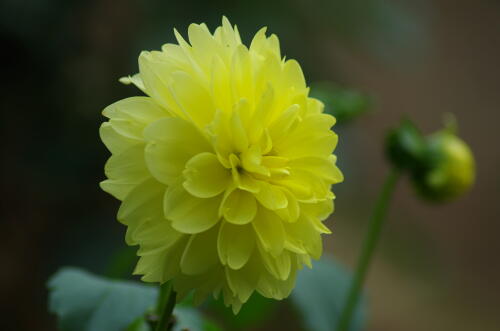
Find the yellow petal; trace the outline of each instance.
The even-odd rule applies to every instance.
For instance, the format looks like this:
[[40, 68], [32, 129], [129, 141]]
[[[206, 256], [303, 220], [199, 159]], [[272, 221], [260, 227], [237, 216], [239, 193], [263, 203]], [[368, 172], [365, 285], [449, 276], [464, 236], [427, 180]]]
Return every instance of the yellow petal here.
[[171, 92], [170, 88], [171, 80], [170, 75], [175, 71], [180, 69], [170, 61], [166, 59], [164, 54], [160, 52], [141, 52], [139, 59], [139, 69], [142, 81], [144, 85], [146, 93], [154, 99], [157, 103], [161, 105], [171, 113], [182, 118], [186, 119], [187, 115], [183, 111], [176, 102]]
[[233, 111], [231, 119], [230, 125], [232, 136], [232, 140], [234, 147], [237, 152], [242, 152], [248, 149], [248, 138], [244, 126], [242, 119], [238, 111]]
[[110, 105], [103, 110], [103, 115], [111, 119], [129, 119], [139, 124], [143, 127], [149, 123], [163, 117], [171, 116], [169, 112], [158, 104], [151, 97], [131, 97], [129, 98], [123, 99]]
[[297, 199], [302, 202], [315, 202], [319, 199], [324, 200], [332, 194], [330, 190], [330, 185], [315, 174], [308, 171], [300, 170], [302, 169], [291, 168], [288, 177], [282, 179], [278, 179], [276, 182], [290, 190]]
[[305, 79], [302, 70], [300, 66], [296, 60], [289, 60], [285, 62], [284, 69], [284, 73], [285, 77], [284, 80], [289, 84], [299, 90], [305, 89], [306, 87]]
[[227, 168], [231, 168], [231, 166], [229, 158], [233, 151], [232, 148], [231, 133], [230, 135], [228, 114], [224, 113], [223, 111], [217, 110], [213, 122], [207, 127], [207, 131], [208, 131], [211, 138], [217, 155], [221, 163]]
[[304, 215], [319, 233], [330, 234], [332, 233], [329, 228], [325, 226], [322, 220], [325, 220], [333, 211], [333, 200], [327, 199], [328, 200], [321, 201], [317, 203], [307, 204], [301, 204], [302, 209]]
[[107, 122], [101, 124], [99, 131], [100, 137], [103, 142], [109, 151], [114, 154], [119, 154], [136, 145], [145, 143], [141, 140], [136, 138], [131, 138], [118, 133], [111, 123]]
[[238, 189], [227, 192], [221, 205], [221, 213], [227, 221], [231, 223], [240, 225], [249, 223], [253, 220], [256, 214], [257, 210], [257, 205], [254, 195], [246, 191]]
[[286, 208], [278, 209], [274, 211], [284, 220], [288, 222], [295, 222], [298, 218], [300, 214], [300, 209], [299, 204], [295, 196], [289, 191], [285, 189], [281, 189], [285, 194], [287, 198], [288, 203]]
[[228, 19], [224, 16], [222, 20], [221, 39], [222, 44], [230, 49], [234, 49], [237, 45], [241, 44], [241, 39], [238, 32], [237, 33], [237, 29], [233, 29]]
[[310, 222], [309, 218], [308, 218], [303, 215], [301, 215], [297, 221], [293, 223], [284, 223], [283, 225], [286, 231], [286, 235], [300, 242], [308, 253], [315, 259], [319, 259], [322, 253], [322, 242], [320, 232], [316, 230], [314, 225]]
[[318, 114], [323, 113], [324, 108], [324, 104], [319, 100], [314, 98], [308, 97], [307, 100], [307, 114]]
[[281, 156], [291, 158], [296, 158], [310, 156], [328, 157], [333, 151], [337, 144], [338, 138], [336, 134], [330, 131], [330, 127], [336, 122], [332, 116], [324, 114], [309, 115], [291, 132], [287, 139], [283, 139], [273, 144], [275, 151]]
[[[119, 136], [124, 137], [129, 141], [134, 141], [138, 142], [143, 140], [143, 130], [145, 126], [151, 122], [161, 118], [171, 116], [166, 110], [161, 108], [152, 98], [146, 97], [132, 97], [121, 100], [110, 105], [103, 110], [103, 115], [110, 119], [108, 123]], [[127, 142], [121, 141], [122, 144], [128, 145]]]
[[105, 165], [105, 174], [109, 179], [100, 183], [101, 188], [105, 191], [111, 194], [120, 200], [123, 200], [128, 193], [137, 185], [144, 181], [149, 175], [144, 159], [144, 147], [141, 145], [136, 145], [119, 154], [113, 154], [108, 160]]
[[142, 91], [145, 92], [145, 89], [144, 84], [140, 76], [140, 74], [133, 74], [135, 75], [124, 77], [122, 77], [119, 79], [120, 83], [127, 85], [132, 84], [134, 85]]
[[339, 169], [336, 166], [332, 159], [327, 157], [310, 157], [303, 157], [294, 159], [289, 162], [289, 166], [293, 168], [299, 169], [310, 172], [324, 179], [333, 184], [343, 181], [343, 176]]
[[247, 301], [257, 286], [258, 284], [261, 272], [260, 271], [261, 268], [257, 259], [254, 255], [243, 268], [238, 270], [234, 270], [229, 268], [225, 268], [227, 281], [230, 288], [236, 295], [239, 299], [243, 303]]
[[274, 121], [272, 123], [269, 129], [269, 133], [273, 142], [278, 143], [282, 139], [286, 139], [289, 135], [292, 130], [294, 130], [296, 125], [297, 125], [300, 106], [296, 104], [293, 104], [287, 109]]
[[208, 74], [207, 70], [209, 70], [212, 59], [211, 55], [217, 54], [218, 50], [218, 46], [207, 27], [205, 24], [190, 24], [188, 28], [188, 35], [190, 43], [192, 47], [193, 58], [195, 58], [201, 69], [207, 74]]
[[262, 159], [262, 152], [259, 145], [252, 145], [241, 154], [241, 160], [243, 168], [247, 171], [259, 174], [266, 176], [270, 175], [269, 169], [261, 165]]
[[183, 184], [184, 188], [195, 197], [204, 198], [208, 198], [213, 197], [223, 192], [227, 187], [231, 178], [231, 172], [222, 166], [215, 154], [206, 152], [195, 155], [187, 162], [183, 173], [186, 179]]
[[263, 91], [261, 95], [258, 103], [256, 107], [248, 128], [249, 140], [250, 143], [258, 143], [264, 131], [264, 128], [268, 123], [272, 115], [272, 109], [275, 97], [275, 93], [273, 88], [266, 80], [266, 87]]
[[260, 181], [260, 189], [255, 195], [258, 201], [265, 207], [272, 210], [286, 208], [288, 204], [287, 198], [285, 194], [280, 187], [266, 182]]
[[301, 204], [300, 208], [307, 214], [311, 217], [315, 217], [321, 220], [325, 220], [329, 215], [333, 213], [334, 209], [334, 204], [333, 199], [327, 199], [314, 203], [307, 203]]
[[275, 213], [264, 208], [260, 207], [252, 224], [263, 248], [275, 256], [280, 255], [283, 250], [285, 241], [285, 233], [281, 219]]
[[172, 220], [172, 227], [178, 231], [184, 233], [193, 234], [202, 232], [208, 230], [218, 222], [220, 218], [218, 213], [222, 196], [206, 199], [194, 197], [186, 191], [182, 184], [177, 184], [169, 187], [166, 192], [163, 205], [164, 209], [165, 217]]
[[297, 269], [292, 260], [292, 265], [290, 275], [287, 280], [279, 280], [269, 273], [263, 273], [260, 278], [257, 287], [258, 292], [265, 297], [272, 298], [277, 300], [281, 300], [287, 297], [291, 292], [294, 287], [297, 273]]
[[207, 90], [202, 85], [197, 82], [197, 80], [185, 72], [181, 71], [175, 71], [171, 76], [173, 80], [171, 87], [174, 98], [177, 103], [188, 117], [201, 128], [204, 128], [206, 124], [212, 121], [215, 113], [215, 108], [213, 104], [212, 99]]
[[268, 39], [268, 46], [270, 50], [275, 56], [279, 58], [281, 57], [280, 46], [278, 37], [274, 34], [272, 34]]
[[228, 265], [231, 269], [236, 270], [241, 269], [248, 261], [251, 255], [255, 245], [255, 235], [250, 225], [234, 225], [225, 221], [221, 225], [217, 243], [219, 257], [223, 265]]
[[157, 219], [153, 219], [143, 222], [132, 234], [132, 241], [140, 243], [140, 247], [137, 253], [138, 256], [143, 256], [157, 254], [162, 251], [171, 247], [179, 240], [185, 236], [171, 227], [171, 224], [163, 218]]
[[207, 141], [195, 127], [188, 122], [181, 119], [180, 118], [164, 118], [150, 124], [144, 131], [145, 138], [148, 143], [145, 152], [145, 158], [148, 168], [153, 176], [162, 183], [168, 184], [172, 184], [178, 179], [185, 167], [186, 162], [192, 157], [197, 154], [212, 150]]
[[161, 199], [166, 189], [165, 186], [158, 182], [153, 178], [149, 178], [133, 188], [123, 201], [120, 206], [117, 217], [119, 221], [127, 225], [126, 243], [130, 245], [138, 244], [133, 239], [133, 234], [142, 223], [151, 219], [163, 219], [163, 216], [161, 212]]
[[264, 265], [268, 271], [270, 273], [276, 278], [281, 280], [285, 280], [289, 277], [291, 270], [291, 260], [290, 253], [285, 250], [280, 254], [276, 256], [274, 256], [269, 253], [264, 250], [266, 249], [260, 249], [259, 251]]
[[234, 92], [236, 95], [236, 99], [243, 98], [247, 100], [254, 100], [254, 95], [253, 72], [251, 62], [251, 57], [248, 49], [243, 45], [238, 45], [235, 51], [234, 51], [231, 65], [232, 83], [233, 81]]
[[181, 46], [174, 44], [168, 43], [163, 45], [162, 45], [161, 49], [165, 59], [174, 64], [179, 69], [190, 73], [190, 61], [184, 52]]
[[265, 128], [262, 135], [260, 140], [258, 144], [260, 146], [263, 155], [267, 154], [271, 151], [272, 147], [272, 141], [271, 137], [267, 128]]
[[218, 258], [216, 244], [218, 229], [215, 227], [207, 231], [193, 235], [192, 235], [185, 249], [180, 262], [181, 269], [184, 274], [193, 275], [201, 274], [207, 271], [218, 262]]
[[235, 165], [232, 169], [232, 173], [234, 182], [236, 183], [237, 187], [241, 189], [252, 193], [256, 193], [259, 192], [260, 188], [260, 181], [255, 179], [250, 175], [245, 172], [240, 173], [236, 167]]
[[231, 90], [230, 74], [227, 66], [221, 57], [215, 56], [213, 60], [211, 76], [210, 81], [210, 90], [216, 109], [227, 113], [231, 111], [233, 103], [233, 98], [232, 93], [229, 93]]
[[[137, 265], [133, 273], [135, 275], [142, 275], [141, 280], [145, 282], [151, 282], [162, 283], [171, 279], [178, 275], [180, 268], [180, 260], [185, 247], [187, 243], [187, 236], [179, 240], [171, 247], [169, 249], [160, 251], [155, 254], [144, 255], [140, 257]], [[165, 263], [165, 261], [169, 261], [169, 263]]]
[[296, 238], [290, 235], [289, 234], [286, 229], [286, 225], [285, 228], [286, 235], [285, 242], [285, 246], [284, 244], [285, 249], [293, 253], [307, 255], [308, 257], [308, 253], [301, 241], [300, 238]]
[[[228, 284], [225, 284], [222, 288], [223, 298], [224, 302], [223, 300], [225, 306], [231, 306], [232, 311], [236, 316], [240, 310], [243, 304], [237, 295], [236, 295]], [[229, 283], [229, 280], [226, 282]]]

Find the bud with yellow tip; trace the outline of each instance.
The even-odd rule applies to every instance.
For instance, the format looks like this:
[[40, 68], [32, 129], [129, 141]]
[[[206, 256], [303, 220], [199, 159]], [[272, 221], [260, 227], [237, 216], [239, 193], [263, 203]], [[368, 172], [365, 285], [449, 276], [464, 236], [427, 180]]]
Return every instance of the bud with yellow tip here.
[[388, 136], [386, 143], [386, 149], [387, 155], [392, 164], [398, 168], [408, 171], [417, 191], [422, 198], [435, 202], [441, 202], [451, 200], [464, 194], [473, 184], [475, 177], [475, 164], [473, 155], [468, 145], [456, 135], [456, 128], [454, 123], [447, 123], [444, 129], [426, 137], [409, 121], [404, 121], [399, 128], [392, 130]]

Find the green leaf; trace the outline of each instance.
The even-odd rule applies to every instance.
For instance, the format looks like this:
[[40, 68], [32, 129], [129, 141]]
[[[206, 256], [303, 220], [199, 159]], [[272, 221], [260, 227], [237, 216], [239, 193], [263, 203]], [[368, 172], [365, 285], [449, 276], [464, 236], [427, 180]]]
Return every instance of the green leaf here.
[[205, 322], [200, 313], [196, 309], [188, 307], [177, 307], [174, 311], [174, 316], [176, 319], [176, 323], [174, 326], [173, 331], [186, 331], [184, 330], [194, 331], [201, 330], [205, 331]]
[[[144, 285], [138, 282], [110, 280], [103, 277], [96, 276], [77, 268], [67, 267], [62, 269], [52, 276], [48, 283], [49, 291], [49, 310], [59, 316], [59, 329], [65, 331], [94, 331], [98, 330], [115, 331], [147, 331], [152, 330], [144, 317], [145, 313], [155, 307], [158, 294], [158, 287]], [[175, 307], [174, 315], [176, 322], [173, 331], [189, 330], [194, 331], [202, 331], [217, 330], [215, 326], [205, 321], [198, 311], [189, 307]]]
[[345, 123], [350, 121], [366, 112], [369, 109], [370, 103], [369, 97], [355, 90], [344, 88], [329, 82], [323, 82], [312, 84], [310, 96], [321, 100], [325, 105], [325, 112], [336, 117], [338, 123]]
[[[296, 287], [292, 293], [291, 298], [292, 303], [298, 308], [302, 315], [305, 329], [313, 331], [335, 331], [349, 288], [351, 280], [351, 275], [346, 269], [332, 259], [325, 256], [319, 261], [315, 262], [312, 269], [302, 270], [298, 276]], [[349, 331], [359, 331], [363, 329], [366, 316], [366, 305], [363, 298], [355, 310]]]
[[126, 281], [110, 281], [76, 268], [63, 268], [50, 279], [48, 285], [51, 292], [49, 298], [49, 310], [59, 315], [59, 325], [61, 330], [81, 331], [100, 330], [119, 331], [124, 329], [137, 317], [141, 315], [149, 308], [154, 306], [158, 291], [153, 287]]

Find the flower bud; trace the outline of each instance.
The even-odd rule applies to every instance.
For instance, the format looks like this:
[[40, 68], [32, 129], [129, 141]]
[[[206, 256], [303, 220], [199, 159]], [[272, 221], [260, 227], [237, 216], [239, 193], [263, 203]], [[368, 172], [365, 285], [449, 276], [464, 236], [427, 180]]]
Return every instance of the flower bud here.
[[387, 136], [386, 141], [386, 156], [395, 167], [413, 172], [422, 167], [422, 164], [426, 147], [424, 138], [416, 126], [408, 120], [404, 120], [399, 127], [391, 130]]
[[386, 141], [386, 154], [393, 166], [408, 172], [419, 195], [424, 199], [435, 202], [440, 202], [450, 200], [459, 196], [466, 192], [473, 185], [475, 174], [475, 167], [473, 155], [467, 144], [455, 134], [456, 129], [452, 119], [446, 124], [446, 128], [429, 136], [425, 137], [419, 131], [410, 121], [406, 120], [397, 128], [392, 130], [389, 134]]
[[475, 162], [471, 150], [465, 142], [449, 130], [442, 130], [430, 136], [426, 139], [425, 167], [421, 170], [414, 173], [413, 180], [416, 187], [421, 196], [429, 200], [438, 202], [453, 199], [463, 194], [472, 186], [475, 176]]

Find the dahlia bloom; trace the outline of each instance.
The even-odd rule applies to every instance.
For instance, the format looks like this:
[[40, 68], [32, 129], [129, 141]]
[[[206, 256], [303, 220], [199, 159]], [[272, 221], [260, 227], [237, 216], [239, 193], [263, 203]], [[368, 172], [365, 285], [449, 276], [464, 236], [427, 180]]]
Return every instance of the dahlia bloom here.
[[335, 164], [336, 158], [332, 153], [337, 143], [337, 135], [330, 130], [336, 118], [323, 113], [323, 103], [308, 96], [308, 90], [299, 64], [294, 60], [286, 60], [281, 56], [278, 38], [274, 34], [267, 38], [265, 27], [254, 36], [249, 48], [242, 44], [237, 28], [224, 19], [212, 35], [205, 24], [188, 26], [189, 43], [175, 30], [178, 44], [164, 44], [161, 51], [141, 52], [139, 59], [139, 73], [120, 80], [127, 84], [133, 84], [147, 95], [124, 99], [107, 107], [102, 114], [110, 119], [100, 127], [100, 136], [112, 154], [105, 166], [106, 180], [101, 183], [101, 188], [121, 201], [117, 219], [127, 226], [126, 241], [128, 245], [139, 245], [139, 260], [134, 273], [142, 276], [143, 281], [161, 283], [171, 280], [180, 300], [193, 289], [195, 301], [200, 302], [210, 293], [217, 297], [221, 292], [226, 305], [231, 305], [235, 314], [255, 290], [269, 298], [282, 299], [288, 296], [294, 286], [297, 271], [304, 265], [310, 266], [311, 258], [318, 259], [322, 253], [322, 234], [331, 232], [322, 222], [332, 213], [334, 195], [331, 191], [331, 185], [342, 181], [343, 177]]

